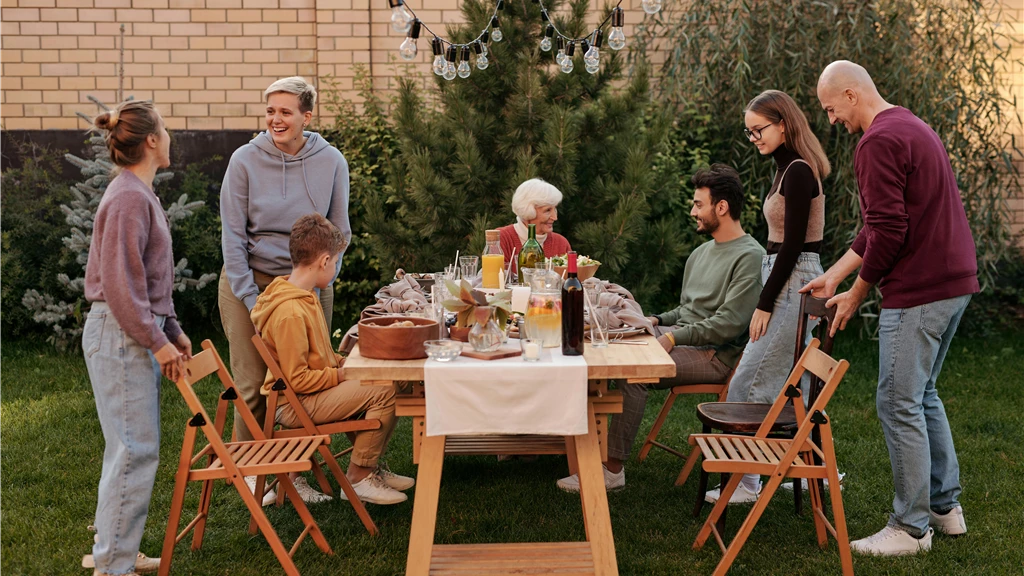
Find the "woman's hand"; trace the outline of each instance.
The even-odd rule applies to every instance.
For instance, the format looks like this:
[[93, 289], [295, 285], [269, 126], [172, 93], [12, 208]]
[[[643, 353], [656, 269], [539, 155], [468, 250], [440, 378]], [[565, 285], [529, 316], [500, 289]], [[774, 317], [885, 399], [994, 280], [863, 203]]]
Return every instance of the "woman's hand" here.
[[184, 357], [185, 362], [192, 359], [192, 343], [185, 333], [181, 333], [177, 339], [175, 346]]
[[755, 309], [753, 316], [751, 320], [749, 330], [750, 340], [755, 342], [766, 333], [767, 327], [772, 314], [771, 312], [767, 312], [759, 309]]
[[168, 379], [176, 382], [181, 376], [183, 372], [184, 361], [184, 357], [174, 344], [168, 342], [154, 354], [157, 361], [160, 365], [161, 373]]

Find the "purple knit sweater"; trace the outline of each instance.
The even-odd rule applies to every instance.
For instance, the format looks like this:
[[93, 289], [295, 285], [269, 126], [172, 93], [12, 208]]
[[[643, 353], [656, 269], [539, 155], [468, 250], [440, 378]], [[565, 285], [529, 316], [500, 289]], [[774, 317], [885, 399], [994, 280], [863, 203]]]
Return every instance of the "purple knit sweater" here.
[[[156, 194], [131, 171], [123, 170], [108, 186], [96, 212], [85, 277], [85, 294], [88, 302], [106, 301], [116, 321], [126, 334], [154, 353], [170, 341], [174, 342], [182, 332], [176, 320], [172, 296], [174, 269], [169, 222]], [[153, 315], [166, 315], [164, 329], [160, 329]]]

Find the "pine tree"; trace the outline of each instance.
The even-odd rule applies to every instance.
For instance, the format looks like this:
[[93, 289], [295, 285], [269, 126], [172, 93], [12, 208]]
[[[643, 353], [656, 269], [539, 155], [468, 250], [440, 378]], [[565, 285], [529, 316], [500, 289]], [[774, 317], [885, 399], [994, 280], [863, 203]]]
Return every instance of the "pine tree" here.
[[[91, 158], [81, 158], [71, 154], [64, 155], [68, 162], [80, 169], [83, 179], [70, 187], [74, 198], [69, 205], [60, 205], [71, 228], [70, 234], [63, 239], [65, 246], [81, 267], [82, 275], [74, 279], [65, 274], [58, 274], [57, 279], [73, 300], [69, 302], [58, 300], [50, 294], [41, 294], [35, 290], [27, 290], [22, 300], [23, 305], [33, 312], [33, 319], [52, 328], [53, 332], [46, 340], [61, 350], [65, 350], [81, 335], [84, 323], [83, 308], [86, 304], [84, 296], [84, 274], [88, 258], [92, 231], [97, 208], [110, 181], [113, 165], [102, 132], [94, 132], [89, 139]], [[180, 292], [188, 288], [201, 289], [219, 277], [214, 273], [203, 274], [195, 280], [186, 260], [182, 257], [175, 266], [174, 290]], [[189, 202], [186, 193], [182, 195], [165, 210], [172, 230], [181, 221], [192, 216], [193, 211], [206, 203], [202, 201]], [[154, 179], [154, 187], [174, 178], [174, 172], [160, 172]], [[104, 104], [90, 97], [102, 110], [110, 110]], [[80, 117], [91, 124], [91, 118], [79, 113]]]
[[[689, 186], [683, 184], [674, 162], [659, 162], [668, 152], [667, 134], [672, 122], [651, 101], [647, 63], [637, 61], [630, 78], [625, 77], [625, 57], [603, 45], [600, 71], [593, 76], [585, 71], [578, 45], [572, 74], [561, 73], [552, 60], [556, 51], [542, 52], [539, 47], [543, 23], [538, 2], [507, 2], [499, 15], [504, 41], [490, 43], [490, 66], [485, 70], [473, 69], [470, 78], [448, 81], [435, 76], [435, 85], [426, 92], [411, 74], [403, 79], [392, 111], [398, 151], [390, 163], [388, 185], [368, 199], [367, 215], [373, 248], [386, 268], [423, 272], [439, 271], [460, 249], [464, 255], [482, 251], [484, 230], [512, 223], [511, 198], [519, 183], [538, 176], [558, 187], [564, 196], [555, 230], [568, 238], [577, 252], [603, 262], [598, 276], [628, 286], [640, 301], [664, 303], [675, 299], [684, 257], [696, 242], [688, 215]], [[448, 29], [452, 42], [470, 42], [486, 26], [494, 4], [486, 0], [468, 0], [462, 4], [467, 24]], [[545, 3], [561, 31], [579, 37], [590, 32], [598, 22], [588, 20], [588, 0], [572, 0], [566, 17], [554, 16], [560, 3]]]

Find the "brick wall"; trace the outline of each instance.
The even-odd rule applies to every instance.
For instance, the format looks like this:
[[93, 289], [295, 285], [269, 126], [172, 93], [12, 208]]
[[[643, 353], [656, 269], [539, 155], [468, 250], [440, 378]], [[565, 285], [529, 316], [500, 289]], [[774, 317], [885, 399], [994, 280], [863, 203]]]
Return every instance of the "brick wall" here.
[[[406, 67], [396, 64], [398, 46], [404, 37], [390, 30], [390, 11], [381, 0], [339, 0], [1, 0], [2, 80], [0, 87], [0, 126], [6, 130], [84, 128], [74, 112], [94, 113], [96, 109], [85, 97], [91, 94], [110, 104], [116, 101], [119, 24], [125, 24], [125, 91], [138, 97], [155, 99], [172, 129], [214, 130], [221, 129], [258, 130], [262, 125], [261, 91], [276, 78], [292, 75], [324, 78], [332, 75], [345, 96], [352, 96], [354, 63], [363, 63], [371, 68], [376, 89], [389, 90]], [[435, 30], [462, 21], [459, 0], [410, 0], [420, 17]], [[1014, 40], [1014, 58], [1024, 60], [1024, 0], [1003, 0], [1005, 23]], [[1018, 64], [1008, 71], [1020, 115], [1024, 116], [1024, 67]], [[632, 39], [632, 26], [643, 19], [638, 0], [625, 0], [627, 36]], [[419, 53], [414, 68], [429, 78], [430, 45], [425, 37], [419, 41]], [[1016, 231], [1024, 229], [1024, 198], [1012, 198]], [[593, 2], [591, 21], [597, 22], [599, 2]], [[1024, 159], [1017, 158], [1018, 169], [1024, 171]]]

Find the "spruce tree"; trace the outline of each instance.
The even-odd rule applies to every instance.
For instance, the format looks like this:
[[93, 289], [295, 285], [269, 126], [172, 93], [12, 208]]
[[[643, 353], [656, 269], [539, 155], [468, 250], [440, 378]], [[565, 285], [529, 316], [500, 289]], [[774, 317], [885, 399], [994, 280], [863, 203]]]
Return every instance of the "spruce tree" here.
[[[544, 30], [539, 3], [513, 0], [499, 14], [504, 40], [489, 43], [489, 68], [449, 81], [430, 74], [436, 82], [428, 90], [410, 74], [402, 80], [392, 111], [398, 153], [390, 160], [388, 185], [368, 199], [367, 215], [372, 245], [387, 270], [440, 271], [460, 249], [463, 255], [482, 251], [484, 230], [515, 222], [510, 200], [519, 183], [538, 176], [558, 187], [564, 196], [555, 230], [567, 237], [577, 252], [603, 262], [598, 276], [628, 286], [642, 303], [656, 300], [659, 306], [677, 298], [679, 277], [685, 256], [696, 242], [688, 216], [690, 191], [673, 162], [659, 162], [668, 152], [669, 119], [651, 101], [647, 63], [640, 59], [628, 79], [625, 74], [625, 55], [603, 46], [600, 71], [592, 76], [584, 70], [581, 46], [576, 46], [574, 71], [566, 75], [553, 63], [557, 48], [545, 53], [538, 46]], [[545, 3], [560, 30], [577, 38], [589, 33], [599, 22], [586, 0], [572, 0], [564, 16], [555, 16], [560, 2]], [[485, 28], [494, 5], [491, 1], [467, 0], [462, 7], [467, 24], [448, 28], [448, 38], [455, 43], [471, 41]], [[430, 35], [425, 33], [420, 43], [429, 46]]]

